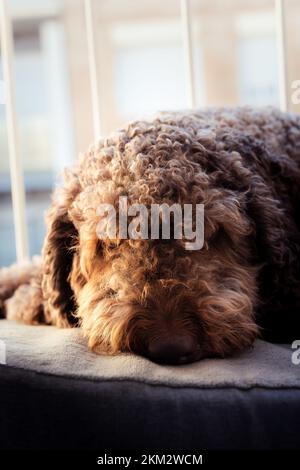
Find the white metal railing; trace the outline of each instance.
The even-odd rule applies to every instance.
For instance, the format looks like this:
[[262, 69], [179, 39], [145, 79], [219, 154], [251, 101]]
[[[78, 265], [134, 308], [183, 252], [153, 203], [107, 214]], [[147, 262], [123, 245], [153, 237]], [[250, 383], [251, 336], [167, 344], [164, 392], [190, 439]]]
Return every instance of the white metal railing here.
[[88, 59], [90, 79], [91, 90], [92, 104], [93, 118], [94, 138], [96, 142], [101, 134], [101, 124], [100, 105], [99, 82], [97, 60], [97, 44], [95, 27], [94, 4], [93, 0], [84, 0], [85, 4], [86, 30], [87, 41], [88, 51]]
[[[20, 261], [28, 256], [27, 231], [25, 215], [25, 196], [22, 167], [19, 149], [19, 143], [15, 99], [14, 66], [12, 23], [7, 7], [7, 0], [0, 0], [0, 21], [1, 43], [7, 123], [12, 193], [17, 260]], [[85, 4], [86, 28], [89, 67], [93, 112], [94, 139], [98, 139], [101, 133], [101, 121], [98, 71], [94, 6], [93, 0], [84, 0]], [[193, 43], [191, 23], [190, 0], [180, 0], [181, 10], [182, 34], [184, 53], [188, 102], [188, 107], [196, 107], [196, 89], [193, 54]], [[275, 0], [275, 6], [277, 22], [276, 29], [277, 34], [279, 90], [280, 94], [280, 106], [282, 110], [287, 110], [288, 104], [286, 49], [285, 0]]]
[[12, 29], [11, 19], [8, 13], [7, 4], [7, 0], [0, 0], [0, 26], [3, 69], [4, 87], [6, 110], [7, 128], [11, 178], [11, 188], [14, 220], [15, 238], [17, 260], [20, 261], [28, 257], [28, 251], [27, 232], [25, 212], [25, 196], [22, 167], [20, 154], [17, 121], [15, 95], [14, 64]]
[[192, 24], [191, 19], [190, 4], [189, 0], [181, 0], [181, 14], [182, 28], [183, 42], [185, 63], [186, 75], [186, 85], [187, 89], [188, 103], [189, 107], [194, 108], [196, 105], [196, 89], [194, 67], [193, 43], [192, 36]]
[[279, 91], [279, 96], [280, 108], [284, 111], [288, 111], [288, 80], [287, 63], [286, 50], [287, 52], [286, 43], [286, 35], [285, 12], [285, 0], [276, 0], [275, 6], [276, 16], [276, 33], [277, 39], [278, 61], [278, 69]]

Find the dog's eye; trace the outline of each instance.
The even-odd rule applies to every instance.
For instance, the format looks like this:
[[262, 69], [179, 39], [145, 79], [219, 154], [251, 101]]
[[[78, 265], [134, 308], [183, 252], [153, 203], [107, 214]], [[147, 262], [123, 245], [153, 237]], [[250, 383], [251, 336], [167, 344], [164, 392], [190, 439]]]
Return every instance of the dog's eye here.
[[119, 246], [120, 244], [120, 242], [118, 241], [108, 240], [110, 241], [107, 241], [106, 245], [106, 249], [109, 250], [113, 250]]
[[219, 243], [227, 237], [226, 233], [223, 227], [219, 227], [209, 238], [208, 240], [210, 244], [215, 243], [213, 244], [217, 244]]
[[117, 244], [116, 246], [116, 243], [110, 242], [109, 243], [107, 246], [108, 249], [112, 249], [116, 248]]
[[209, 241], [211, 243], [217, 241], [218, 237], [219, 239], [220, 234], [220, 230], [219, 228], [216, 230], [207, 237], [207, 241]]
[[116, 293], [113, 289], [109, 288], [106, 293], [106, 296], [109, 297], [113, 297], [117, 294]]

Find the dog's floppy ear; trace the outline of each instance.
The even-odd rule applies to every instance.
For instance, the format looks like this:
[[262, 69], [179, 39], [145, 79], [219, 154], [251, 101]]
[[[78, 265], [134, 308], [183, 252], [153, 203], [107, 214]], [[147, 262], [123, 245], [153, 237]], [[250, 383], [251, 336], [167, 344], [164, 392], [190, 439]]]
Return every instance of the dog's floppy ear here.
[[79, 184], [75, 174], [70, 171], [65, 174], [65, 185], [55, 192], [53, 203], [47, 215], [47, 233], [43, 249], [43, 269], [42, 288], [43, 292], [45, 320], [49, 323], [54, 323], [59, 326], [67, 326], [76, 322], [73, 316], [76, 307], [72, 289], [70, 285], [69, 279], [73, 261], [73, 247], [76, 243], [77, 239], [77, 231], [69, 216], [69, 209], [76, 196], [80, 190]]

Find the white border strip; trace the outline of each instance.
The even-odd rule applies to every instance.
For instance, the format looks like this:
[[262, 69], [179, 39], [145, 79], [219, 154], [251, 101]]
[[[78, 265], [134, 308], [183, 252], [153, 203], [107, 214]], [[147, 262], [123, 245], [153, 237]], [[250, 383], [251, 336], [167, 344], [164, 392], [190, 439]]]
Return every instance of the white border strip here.
[[100, 106], [99, 85], [99, 81], [97, 65], [97, 54], [95, 26], [94, 21], [93, 0], [85, 0], [86, 33], [87, 38], [88, 54], [89, 69], [91, 90], [93, 117], [94, 138], [96, 142], [99, 138], [101, 134], [101, 119]]
[[181, 18], [182, 26], [183, 44], [185, 65], [186, 75], [186, 82], [188, 98], [188, 104], [190, 108], [194, 108], [196, 105], [196, 93], [195, 82], [193, 50], [192, 35], [191, 20], [189, 0], [181, 0]]
[[21, 159], [19, 150], [19, 146], [15, 100], [14, 66], [12, 26], [8, 12], [6, 0], [0, 0], [0, 23], [1, 45], [3, 68], [4, 87], [7, 123], [8, 143], [10, 164], [11, 184], [16, 248], [17, 260], [20, 261], [28, 257], [27, 231], [25, 213], [25, 195]]
[[288, 88], [287, 90], [288, 80], [287, 62], [286, 53], [286, 37], [285, 14], [285, 7], [284, 0], [275, 0], [276, 20], [277, 49], [278, 53], [278, 70], [279, 92], [279, 97], [280, 107], [282, 111], [288, 111]]

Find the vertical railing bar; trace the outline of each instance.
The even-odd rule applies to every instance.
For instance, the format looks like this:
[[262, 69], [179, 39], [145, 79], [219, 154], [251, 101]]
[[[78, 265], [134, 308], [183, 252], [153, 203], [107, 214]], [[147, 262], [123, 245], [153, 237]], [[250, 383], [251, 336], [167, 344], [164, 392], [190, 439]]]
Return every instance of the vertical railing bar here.
[[85, 0], [86, 33], [87, 38], [89, 70], [91, 89], [93, 117], [94, 138], [96, 142], [101, 134], [101, 120], [100, 105], [99, 86], [99, 82], [97, 62], [97, 45], [95, 27], [95, 22], [93, 4], [93, 0]]
[[189, 0], [181, 0], [181, 16], [182, 28], [183, 44], [185, 65], [186, 75], [186, 82], [188, 98], [188, 104], [190, 108], [196, 107], [196, 95], [195, 80], [194, 65], [193, 48], [192, 31], [192, 27], [190, 9], [190, 5]]
[[25, 209], [25, 195], [24, 184], [19, 144], [19, 139], [17, 125], [16, 105], [15, 94], [14, 67], [13, 44], [12, 23], [8, 12], [6, 0], [0, 0], [0, 27], [4, 85], [6, 110], [9, 156], [10, 164], [11, 186], [15, 234], [16, 252], [18, 261], [22, 261], [28, 257], [28, 248], [26, 224]]
[[287, 60], [286, 53], [286, 37], [285, 14], [285, 7], [284, 0], [275, 0], [276, 22], [277, 49], [278, 55], [278, 69], [279, 91], [279, 95], [280, 107], [282, 111], [288, 111], [288, 88], [287, 90], [288, 82]]

